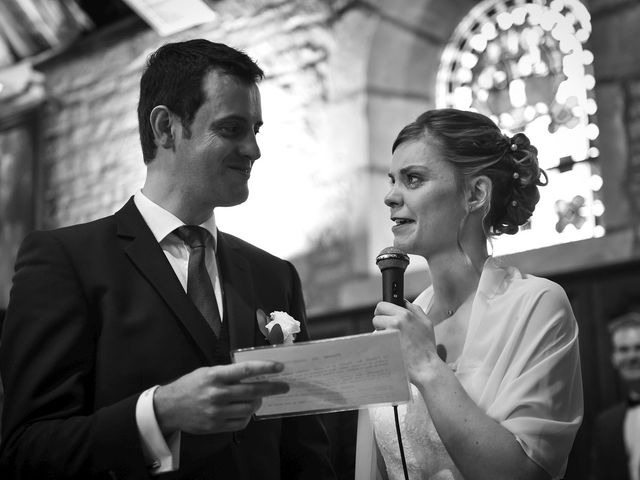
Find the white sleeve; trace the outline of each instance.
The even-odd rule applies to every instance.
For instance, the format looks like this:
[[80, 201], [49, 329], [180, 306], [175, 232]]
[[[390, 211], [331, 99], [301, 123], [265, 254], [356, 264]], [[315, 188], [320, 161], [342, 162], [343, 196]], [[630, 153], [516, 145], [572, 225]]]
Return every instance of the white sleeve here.
[[174, 471], [179, 469], [179, 458], [181, 436], [179, 431], [172, 434], [166, 439], [163, 435], [157, 422], [153, 405], [153, 397], [158, 386], [157, 385], [141, 393], [136, 405], [136, 421], [141, 440], [143, 452], [151, 475], [155, 475], [166, 472]]
[[522, 308], [519, 313], [520, 318], [511, 317], [516, 326], [505, 345], [505, 351], [511, 351], [512, 355], [504, 355], [503, 360], [509, 364], [497, 369], [505, 372], [492, 404], [487, 412], [514, 434], [528, 456], [547, 471], [554, 478], [562, 478], [566, 463], [576, 432], [582, 421], [583, 409], [582, 387], [577, 326], [568, 300], [563, 290], [556, 286], [547, 288], [530, 296], [529, 308]]

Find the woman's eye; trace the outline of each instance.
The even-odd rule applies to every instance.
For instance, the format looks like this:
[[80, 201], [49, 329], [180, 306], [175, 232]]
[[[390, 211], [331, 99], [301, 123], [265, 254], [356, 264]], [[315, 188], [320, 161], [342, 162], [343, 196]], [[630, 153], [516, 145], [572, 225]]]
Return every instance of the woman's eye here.
[[408, 186], [415, 186], [419, 185], [420, 181], [420, 178], [414, 175], [409, 174], [406, 178], [406, 182]]

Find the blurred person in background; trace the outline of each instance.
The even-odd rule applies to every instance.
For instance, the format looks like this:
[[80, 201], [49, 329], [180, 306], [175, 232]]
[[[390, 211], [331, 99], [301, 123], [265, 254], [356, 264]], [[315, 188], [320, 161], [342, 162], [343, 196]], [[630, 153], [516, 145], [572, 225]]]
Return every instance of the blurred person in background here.
[[[577, 324], [564, 289], [548, 280], [523, 273], [488, 255], [487, 239], [494, 235], [513, 234], [529, 219], [539, 199], [538, 187], [545, 184], [546, 176], [538, 165], [537, 150], [522, 133], [506, 137], [490, 119], [478, 113], [449, 109], [429, 110], [401, 130], [394, 143], [389, 175], [391, 186], [385, 198], [393, 223], [394, 246], [427, 259], [431, 285], [405, 308], [384, 301], [377, 305], [373, 322], [376, 330], [399, 329], [413, 394], [411, 403], [398, 407], [401, 434], [410, 479], [558, 479], [563, 477], [570, 451], [583, 414], [583, 404]], [[404, 479], [393, 409], [386, 407], [371, 409], [378, 447], [386, 466], [381, 473], [392, 479]]]
[[592, 480], [640, 480], [640, 312], [629, 312], [613, 320], [608, 327], [612, 346], [611, 361], [625, 387], [627, 397], [625, 401], [616, 404], [602, 412], [596, 417], [592, 434]]

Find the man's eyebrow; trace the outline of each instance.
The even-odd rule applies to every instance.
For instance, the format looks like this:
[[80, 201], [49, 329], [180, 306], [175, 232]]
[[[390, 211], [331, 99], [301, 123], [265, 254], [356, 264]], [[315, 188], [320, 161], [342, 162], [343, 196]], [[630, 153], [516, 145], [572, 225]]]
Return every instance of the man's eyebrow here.
[[246, 117], [239, 115], [238, 115], [233, 114], [215, 119], [214, 119], [211, 124], [215, 124], [231, 120], [234, 120], [246, 123], [248, 123], [248, 121]]
[[[240, 115], [233, 114], [226, 116], [215, 119], [212, 122], [212, 126], [227, 121], [237, 121], [243, 123], [250, 123], [247, 117]], [[263, 124], [262, 118], [254, 123], [255, 126], [262, 126]]]

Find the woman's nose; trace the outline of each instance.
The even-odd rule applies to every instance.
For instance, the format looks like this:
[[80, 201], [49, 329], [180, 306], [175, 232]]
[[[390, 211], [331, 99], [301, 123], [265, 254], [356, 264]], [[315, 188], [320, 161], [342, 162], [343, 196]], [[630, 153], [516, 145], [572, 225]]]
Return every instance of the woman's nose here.
[[401, 204], [402, 198], [395, 185], [392, 185], [387, 193], [384, 198], [384, 202], [386, 206], [391, 207], [396, 207]]

